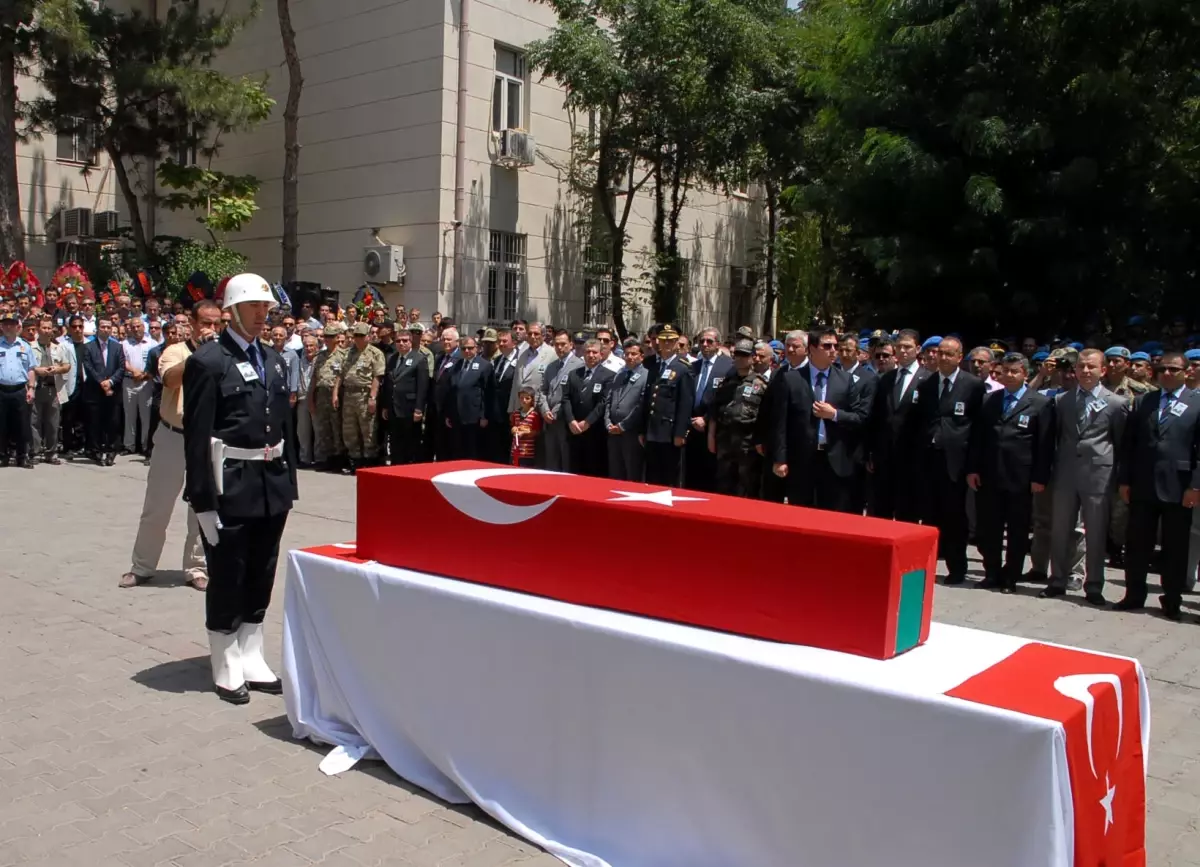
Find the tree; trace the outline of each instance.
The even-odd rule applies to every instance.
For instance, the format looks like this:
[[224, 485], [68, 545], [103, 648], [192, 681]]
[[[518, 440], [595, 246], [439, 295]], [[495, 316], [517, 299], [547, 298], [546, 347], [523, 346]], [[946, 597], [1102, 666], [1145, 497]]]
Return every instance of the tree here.
[[32, 130], [92, 135], [98, 149], [107, 153], [130, 216], [130, 233], [138, 258], [146, 263], [154, 257], [130, 171], [140, 164], [152, 164], [178, 149], [197, 146], [212, 135], [210, 148], [216, 149], [221, 133], [249, 128], [267, 117], [273, 104], [261, 79], [227, 76], [212, 68], [214, 60], [249, 19], [220, 12], [200, 12], [196, 4], [174, 5], [163, 19], [150, 18], [139, 11], [120, 13], [96, 4], [78, 3], [76, 11], [91, 50], [85, 55], [73, 50], [60, 34], [52, 31], [37, 31], [36, 50], [47, 95], [30, 102], [29, 113]]
[[298, 236], [298, 180], [300, 149], [298, 133], [299, 110], [303, 81], [301, 66], [296, 44], [296, 36], [291, 21], [290, 0], [277, 0], [279, 22], [288, 74], [289, 87], [284, 112], [285, 154], [283, 178], [282, 282], [286, 285], [297, 279], [299, 241]]
[[209, 233], [214, 245], [222, 243], [228, 233], [240, 231], [258, 209], [254, 199], [260, 187], [260, 181], [252, 175], [238, 176], [195, 166], [181, 166], [172, 161], [165, 161], [159, 165], [158, 177], [160, 184], [166, 188], [177, 191], [160, 199], [160, 204], [171, 210], [193, 210], [201, 212], [197, 219]]

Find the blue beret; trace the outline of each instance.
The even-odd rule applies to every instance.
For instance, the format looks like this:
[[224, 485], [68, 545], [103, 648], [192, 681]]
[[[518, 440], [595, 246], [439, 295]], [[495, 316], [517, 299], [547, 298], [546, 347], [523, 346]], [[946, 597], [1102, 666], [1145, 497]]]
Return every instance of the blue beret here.
[[1122, 358], [1128, 360], [1131, 354], [1129, 349], [1123, 346], [1118, 345], [1108, 348], [1104, 353], [1106, 358]]
[[1151, 359], [1150, 355], [1144, 351], [1139, 351], [1131, 354], [1130, 359], [1132, 361], [1144, 361], [1149, 362]]
[[939, 336], [933, 336], [926, 339], [922, 345], [920, 351], [923, 352], [940, 344], [943, 338]]
[[864, 328], [860, 330], [858, 335], [860, 339], [863, 338], [868, 338], [872, 335], [872, 330], [868, 328]]
[[778, 340], [771, 340], [768, 345], [775, 351], [783, 351], [785, 348], [784, 344]]
[[871, 342], [869, 338], [859, 339], [858, 345], [859, 349], [865, 351], [870, 348], [870, 342]]
[[1044, 352], [1048, 356], [1050, 352], [1050, 347], [1047, 345], [1039, 345], [1036, 350], [1038, 353]]
[[1185, 357], [1187, 361], [1192, 362], [1200, 361], [1200, 349], [1193, 349], [1189, 350], [1185, 353]]
[[1129, 326], [1140, 326], [1145, 324], [1145, 317], [1140, 315], [1135, 315], [1130, 317], [1127, 324]]
[[1068, 344], [1067, 343], [1068, 347], [1077, 351], [1081, 351], [1085, 348], [1083, 344], [1076, 341]]
[[1049, 353], [1043, 349], [1040, 349], [1032, 355], [1031, 361], [1035, 363], [1039, 363], [1049, 358]]

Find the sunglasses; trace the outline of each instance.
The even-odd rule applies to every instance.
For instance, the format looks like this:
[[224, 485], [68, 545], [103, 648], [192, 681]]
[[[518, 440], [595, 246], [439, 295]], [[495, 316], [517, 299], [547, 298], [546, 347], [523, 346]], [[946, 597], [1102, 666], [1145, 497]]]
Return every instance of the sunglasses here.
[[717, 342], [713, 339], [707, 338], [702, 338], [698, 343], [705, 344], [713, 344]]
[[830, 350], [835, 350], [838, 348], [838, 344], [835, 342], [830, 343], [820, 343], [819, 346], [821, 349]]
[[885, 359], [893, 357], [893, 353], [887, 352], [882, 353], [875, 353], [874, 356], [875, 359]]
[[1184, 367], [1173, 365], [1163, 365], [1156, 368], [1157, 372], [1162, 373], [1178, 374], [1184, 371]]

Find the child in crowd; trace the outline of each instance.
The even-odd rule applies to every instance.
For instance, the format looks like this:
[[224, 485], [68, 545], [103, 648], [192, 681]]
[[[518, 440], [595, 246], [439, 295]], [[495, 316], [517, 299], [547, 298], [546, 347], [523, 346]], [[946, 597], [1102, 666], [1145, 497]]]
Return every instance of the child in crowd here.
[[535, 444], [542, 427], [542, 418], [534, 409], [535, 399], [534, 390], [526, 385], [518, 391], [520, 408], [511, 414], [510, 423], [513, 436], [511, 453], [513, 466], [521, 467], [534, 467]]

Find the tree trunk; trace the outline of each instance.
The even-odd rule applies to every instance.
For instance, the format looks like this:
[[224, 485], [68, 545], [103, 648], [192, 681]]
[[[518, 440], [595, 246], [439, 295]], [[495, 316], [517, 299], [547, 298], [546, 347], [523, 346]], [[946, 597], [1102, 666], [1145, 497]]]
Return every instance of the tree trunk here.
[[765, 185], [768, 222], [767, 227], [765, 274], [765, 296], [763, 325], [761, 334], [774, 336], [775, 327], [775, 310], [777, 302], [776, 245], [778, 234], [778, 191], [773, 180], [768, 179]]
[[130, 181], [127, 169], [120, 154], [111, 143], [105, 143], [105, 150], [111, 162], [115, 176], [129, 212], [131, 233], [140, 268], [152, 265], [149, 240], [146, 236], [145, 224], [140, 211], [140, 203]]
[[25, 240], [21, 217], [18, 172], [17, 167], [16, 62], [12, 40], [3, 40], [4, 44], [0, 44], [0, 267], [13, 261], [25, 259]]
[[277, 0], [279, 21], [289, 80], [288, 93], [284, 111], [285, 157], [283, 176], [283, 220], [281, 282], [285, 285], [297, 280], [298, 258], [298, 171], [300, 152], [298, 137], [299, 108], [303, 82], [300, 61], [296, 47], [295, 32], [291, 21], [289, 0]]

